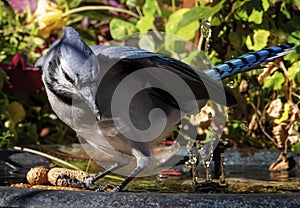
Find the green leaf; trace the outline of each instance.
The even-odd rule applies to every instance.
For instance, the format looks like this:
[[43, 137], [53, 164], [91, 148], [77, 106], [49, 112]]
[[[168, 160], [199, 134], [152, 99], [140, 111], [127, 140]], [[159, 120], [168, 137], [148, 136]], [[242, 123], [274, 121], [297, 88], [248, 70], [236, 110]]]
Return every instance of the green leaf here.
[[259, 11], [255, 9], [253, 9], [251, 14], [248, 19], [248, 22], [252, 22], [256, 24], [261, 24], [263, 20], [263, 11]]
[[249, 35], [248, 37], [247, 35], [246, 44], [248, 49], [251, 50], [260, 50], [266, 47], [267, 45], [269, 35], [270, 37], [270, 33], [269, 31], [260, 29], [261, 30], [254, 30], [253, 38]]
[[246, 21], [248, 20], [249, 14], [248, 14], [246, 9], [242, 6], [245, 4], [248, 4], [246, 3], [252, 0], [246, 0], [244, 1], [235, 1], [232, 6], [231, 13], [229, 13], [226, 17], [226, 19], [229, 18], [232, 13], [234, 13], [234, 16], [237, 18], [235, 19]]
[[156, 0], [146, 0], [142, 8], [142, 11], [144, 15], [153, 15], [157, 10], [157, 4]]
[[181, 18], [180, 16], [180, 21], [178, 21], [178, 25], [177, 25], [175, 30], [179, 30], [180, 28], [184, 27], [190, 23], [191, 22], [195, 21], [199, 21], [200, 19], [205, 20], [209, 19], [208, 18], [213, 16], [223, 8], [223, 4], [225, 3], [225, 0], [221, 1], [217, 4], [213, 6], [199, 6], [192, 9], [187, 12], [184, 12], [183, 16]]
[[289, 116], [290, 105], [287, 103], [285, 103], [284, 106], [284, 110], [281, 116], [281, 118], [277, 119], [274, 120], [274, 123], [279, 124], [287, 120], [288, 120]]
[[133, 33], [137, 32], [137, 30], [134, 24], [130, 23], [130, 22], [115, 18], [111, 20], [110, 25], [110, 30], [111, 36], [115, 39], [120, 40], [128, 36], [133, 34]]
[[126, 6], [131, 9], [135, 8], [142, 5], [143, 4], [143, 0], [126, 0]]
[[262, 5], [265, 12], [268, 10], [270, 5], [269, 0], [262, 0]]
[[3, 93], [1, 92], [4, 85], [4, 82], [7, 81], [7, 76], [5, 72], [5, 71], [0, 68], [0, 95]]
[[155, 42], [153, 36], [152, 36], [148, 34], [144, 35], [140, 38], [140, 39], [138, 43], [139, 48], [152, 52], [155, 52]]
[[70, 8], [74, 8], [78, 7], [81, 2], [83, 1], [81, 0], [74, 0], [70, 1], [67, 2], [69, 2], [69, 6]]
[[243, 1], [235, 1], [232, 6], [232, 12], [234, 12], [236, 10], [240, 10], [243, 5], [252, 0], [245, 0]]
[[18, 123], [24, 120], [26, 115], [26, 113], [24, 107], [19, 103], [20, 102], [15, 101], [11, 102], [8, 108], [8, 110], [14, 123]]
[[291, 146], [291, 152], [300, 152], [300, 142], [298, 142], [296, 143]]
[[198, 29], [200, 25], [198, 21], [189, 21], [188, 24], [185, 25], [181, 27], [179, 27], [179, 22], [186, 17], [183, 15], [189, 11], [186, 7], [175, 12], [171, 15], [170, 14], [169, 20], [166, 25], [166, 33], [169, 33], [174, 34], [185, 40], [189, 40], [193, 38], [195, 34], [196, 30], [198, 30]]
[[193, 62], [197, 56], [199, 52], [200, 51], [193, 51], [189, 53], [187, 57], [183, 58], [181, 61], [191, 66], [193, 65], [195, 67], [197, 67], [192, 64], [194, 63]]
[[293, 43], [297, 44], [295, 45], [300, 45], [300, 31], [295, 31], [291, 33], [288, 38], [288, 42]]
[[210, 26], [212, 27], [215, 26], [219, 26], [225, 21], [223, 17], [222, 16], [218, 16], [216, 15], [212, 17], [210, 22]]
[[293, 3], [293, 5], [297, 6], [299, 9], [300, 5], [300, 0], [294, 0]]
[[242, 46], [242, 34], [239, 32], [230, 32], [228, 36], [228, 38], [230, 42], [231, 46], [232, 44], [235, 49], [240, 49]]
[[177, 30], [177, 26], [181, 18], [183, 18], [183, 14], [187, 12], [188, 11], [190, 10], [186, 8], [182, 8], [184, 9], [181, 9], [177, 11], [170, 15], [168, 22], [167, 21], [165, 28], [166, 26], [166, 32], [168, 33], [175, 34]]
[[294, 63], [293, 64], [292, 66], [288, 68], [288, 75], [290, 79], [294, 80], [297, 85], [299, 85], [300, 83], [300, 61], [298, 61]]
[[294, 31], [296, 32], [291, 33], [288, 38], [287, 41], [290, 43], [294, 43], [296, 46], [293, 52], [289, 54], [284, 57], [284, 60], [289, 60], [290, 62], [294, 62], [299, 60], [300, 58], [300, 31]]
[[164, 38], [164, 45], [166, 50], [172, 55], [169, 55], [173, 58], [180, 60], [184, 57], [186, 56], [187, 52], [185, 45], [186, 41], [180, 37], [179, 36], [167, 33], [167, 34]]
[[10, 140], [12, 140], [14, 136], [15, 135], [9, 132], [11, 131], [3, 131], [1, 136], [1, 133], [0, 136], [0, 151], [3, 150], [7, 149], [9, 146]]
[[271, 76], [265, 77], [264, 79], [264, 83], [263, 88], [265, 89], [270, 88], [274, 90], [280, 90], [282, 88], [282, 84], [285, 82], [285, 78], [283, 74], [277, 71]]
[[1, 117], [3, 113], [4, 114], [7, 110], [9, 105], [9, 101], [5, 93], [4, 93], [0, 91], [0, 115]]
[[234, 123], [233, 122], [232, 127], [235, 129], [239, 128], [239, 123]]
[[172, 12], [164, 8], [161, 8], [161, 17], [163, 18], [167, 18], [168, 20], [169, 16], [173, 13]]
[[56, 3], [61, 6], [64, 6], [62, 5], [66, 4], [66, 0], [55, 0], [55, 4]]
[[278, 43], [283, 43], [287, 42], [287, 39], [289, 35], [288, 33], [284, 31], [281, 28], [277, 30], [273, 30], [272, 33], [273, 38], [274, 36], [274, 41], [271, 42]]
[[283, 1], [281, 5], [280, 11], [285, 15], [287, 19], [291, 19], [291, 15], [287, 8], [286, 3]]
[[[234, 4], [234, 8], [231, 13], [234, 11], [234, 15], [236, 19], [248, 22], [252, 22], [256, 24], [262, 24], [263, 22], [263, 18], [265, 9], [267, 9], [269, 5], [268, 2], [262, 2], [265, 0], [253, 0], [251, 1], [236, 1], [236, 4]], [[230, 14], [229, 16], [228, 14], [226, 18], [230, 18]]]
[[185, 56], [187, 57], [184, 57], [180, 60], [183, 62], [200, 70], [202, 70], [206, 69], [211, 68], [211, 63], [209, 59], [207, 57], [203, 51], [200, 51], [195, 48], [195, 49], [190, 52]]
[[155, 19], [153, 15], [147, 15], [143, 16], [138, 22], [137, 21], [136, 28], [138, 28], [141, 33], [146, 32], [154, 27], [154, 21]]

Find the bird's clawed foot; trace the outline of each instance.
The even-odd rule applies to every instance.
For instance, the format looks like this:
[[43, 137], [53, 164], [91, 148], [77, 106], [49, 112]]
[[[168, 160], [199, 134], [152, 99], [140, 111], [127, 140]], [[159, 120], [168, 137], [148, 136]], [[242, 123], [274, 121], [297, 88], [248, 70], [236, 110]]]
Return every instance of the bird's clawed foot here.
[[[68, 175], [63, 173], [59, 175], [58, 175], [56, 179], [55, 184], [56, 186], [60, 185], [61, 186], [77, 188], [86, 188], [86, 184], [79, 180], [75, 177], [68, 176]], [[59, 180], [61, 180], [60, 184], [59, 181]]]
[[[55, 184], [57, 187], [58, 185], [68, 187], [84, 189], [89, 190], [93, 190], [97, 192], [108, 192], [113, 189], [111, 186], [107, 185], [100, 185], [94, 184], [93, 180], [93, 177], [88, 178], [83, 181], [78, 180], [76, 177], [67, 176], [69, 175], [62, 173], [64, 174], [60, 174], [56, 179]], [[58, 183], [60, 179], [61, 181], [62, 182]]]
[[110, 191], [115, 193], [117, 192], [120, 192], [121, 191], [121, 187], [118, 186], [114, 188]]

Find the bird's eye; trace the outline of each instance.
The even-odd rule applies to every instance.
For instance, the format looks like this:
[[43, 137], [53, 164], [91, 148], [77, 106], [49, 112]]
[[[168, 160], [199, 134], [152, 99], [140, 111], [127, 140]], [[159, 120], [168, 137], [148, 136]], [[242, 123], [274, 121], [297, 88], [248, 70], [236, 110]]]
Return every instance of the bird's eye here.
[[74, 81], [64, 70], [63, 73], [66, 79], [67, 80], [71, 83], [72, 83], [73, 85]]

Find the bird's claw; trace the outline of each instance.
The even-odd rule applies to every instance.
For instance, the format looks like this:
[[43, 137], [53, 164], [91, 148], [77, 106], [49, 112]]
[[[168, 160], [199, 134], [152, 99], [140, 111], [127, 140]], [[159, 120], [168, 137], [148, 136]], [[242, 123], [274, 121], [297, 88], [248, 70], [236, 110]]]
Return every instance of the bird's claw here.
[[86, 188], [86, 184], [83, 182], [79, 180], [75, 177], [71, 177], [66, 174], [63, 173], [58, 176], [57, 177], [55, 183], [56, 186], [58, 186], [58, 181], [61, 180], [61, 184], [60, 185], [62, 186], [76, 188]]
[[78, 180], [76, 177], [67, 176], [69, 175], [63, 173], [58, 176], [57, 176], [55, 183], [56, 187], [58, 185], [58, 181], [61, 180], [61, 181], [60, 185], [62, 186], [76, 188], [91, 190], [93, 190], [97, 192], [106, 192], [113, 189], [111, 186], [107, 185], [98, 185], [94, 184], [92, 178], [88, 178], [83, 181]]
[[110, 191], [113, 192], [119, 192], [120, 190], [120, 188], [119, 187], [115, 187], [115, 188]]
[[98, 185], [98, 188], [94, 191], [99, 192], [113, 192], [110, 190], [114, 190], [112, 189], [114, 188], [108, 185]]

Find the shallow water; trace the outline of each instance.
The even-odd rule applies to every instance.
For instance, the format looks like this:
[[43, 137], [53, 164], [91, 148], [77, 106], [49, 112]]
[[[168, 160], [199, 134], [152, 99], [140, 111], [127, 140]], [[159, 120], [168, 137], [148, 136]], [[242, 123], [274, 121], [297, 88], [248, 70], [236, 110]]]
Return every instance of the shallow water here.
[[[250, 151], [231, 149], [225, 150], [225, 176], [226, 186], [222, 186], [218, 185], [219, 179], [215, 177], [213, 181], [216, 184], [206, 184], [208, 188], [202, 186], [198, 189], [192, 186], [192, 178], [189, 172], [182, 172], [184, 161], [183, 161], [173, 168], [179, 171], [169, 174], [161, 175], [164, 177], [155, 176], [137, 179], [128, 185], [126, 191], [147, 192], [194, 192], [196, 191], [225, 193], [246, 192], [265, 193], [269, 191], [273, 192], [294, 192], [300, 191], [300, 174], [299, 165], [300, 157], [296, 154], [291, 154], [290, 157], [293, 157], [296, 163], [293, 169], [289, 170], [273, 172], [268, 170], [269, 165], [276, 160], [281, 152], [275, 152], [263, 150], [255, 151]], [[38, 156], [27, 153], [15, 151], [7, 153], [1, 152], [0, 157], [1, 161], [0, 166], [0, 185], [7, 185], [19, 183], [26, 183], [26, 172], [32, 167], [39, 165], [49, 166], [49, 161]], [[202, 164], [197, 167], [197, 176], [199, 184], [205, 182], [205, 170]], [[108, 184], [113, 186], [119, 184], [121, 179], [108, 178], [101, 179], [99, 183]], [[212, 176], [214, 176], [214, 160], [211, 165], [212, 172]]]

